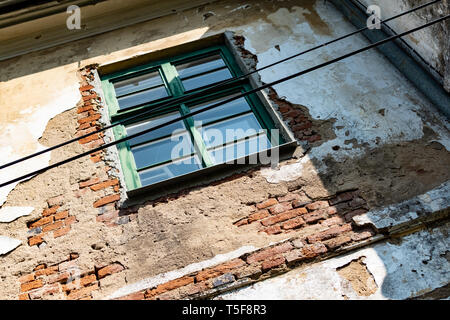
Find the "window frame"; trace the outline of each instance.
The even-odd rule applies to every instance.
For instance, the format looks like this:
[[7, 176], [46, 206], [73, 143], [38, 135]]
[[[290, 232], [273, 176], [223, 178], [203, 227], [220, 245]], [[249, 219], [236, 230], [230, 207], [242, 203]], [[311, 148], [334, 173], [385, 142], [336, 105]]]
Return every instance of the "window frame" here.
[[[122, 121], [128, 118], [158, 107], [164, 104], [168, 104], [165, 108], [145, 117], [146, 119], [176, 111], [183, 115], [189, 112], [189, 106], [203, 103], [235, 93], [248, 91], [252, 89], [250, 82], [246, 79], [224, 80], [230, 82], [217, 92], [207, 94], [200, 97], [190, 99], [184, 103], [176, 103], [175, 100], [183, 96], [204, 91], [207, 87], [201, 87], [193, 90], [185, 91], [175, 66], [180, 64], [210, 56], [216, 53], [220, 55], [234, 79], [243, 74], [226, 45], [215, 45], [210, 47], [141, 65], [102, 76], [101, 83], [104, 93], [110, 120], [112, 124]], [[114, 87], [114, 81], [122, 80], [140, 75], [157, 69], [168, 92], [168, 96], [151, 102], [120, 110]], [[128, 140], [117, 144], [119, 158], [127, 190], [133, 190], [143, 188]], [[194, 126], [193, 119], [190, 117], [182, 121], [191, 137], [192, 141], [202, 167], [194, 172], [219, 165], [214, 164], [198, 131]], [[276, 128], [274, 122], [256, 94], [252, 94], [244, 97], [262, 128], [267, 130], [267, 136], [270, 141], [270, 129]], [[121, 139], [127, 136], [124, 124], [120, 124], [113, 127], [113, 135], [116, 140]], [[284, 140], [280, 134], [278, 145], [271, 148], [280, 146]], [[174, 177], [155, 183], [156, 184], [176, 178]], [[143, 186], [145, 187], [152, 186], [154, 184]], [[193, 174], [191, 172], [184, 175]], [[141, 121], [137, 120], [132, 123]]]

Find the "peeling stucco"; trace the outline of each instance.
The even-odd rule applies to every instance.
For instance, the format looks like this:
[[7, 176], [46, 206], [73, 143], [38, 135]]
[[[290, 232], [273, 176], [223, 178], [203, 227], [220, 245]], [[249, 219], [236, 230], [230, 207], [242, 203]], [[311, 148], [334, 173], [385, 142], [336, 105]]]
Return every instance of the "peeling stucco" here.
[[[2, 280], [1, 298], [12, 299], [17, 297], [17, 277], [30, 272], [39, 263], [54, 265], [66, 259], [69, 252], [77, 252], [79, 269], [90, 270], [100, 262], [117, 262], [126, 267], [124, 271], [102, 282], [102, 290], [94, 298], [114, 297], [157, 284], [236, 256], [254, 248], [262, 247], [284, 239], [284, 235], [267, 236], [256, 229], [237, 230], [233, 222], [248, 215], [250, 206], [271, 197], [283, 196], [289, 191], [299, 189], [312, 199], [326, 198], [338, 191], [360, 188], [370, 204], [395, 204], [422, 194], [449, 179], [448, 171], [450, 138], [447, 124], [424, 97], [376, 51], [372, 51], [274, 87], [279, 97], [305, 108], [313, 119], [327, 122], [332, 133], [296, 159], [287, 160], [277, 169], [266, 168], [216, 184], [190, 190], [158, 202], [143, 202], [136, 209], [135, 218], [127, 224], [109, 227], [95, 221], [98, 211], [91, 204], [104, 194], [86, 193], [80, 196], [78, 182], [90, 179], [100, 171], [105, 175], [102, 166], [81, 159], [52, 170], [21, 183], [0, 189], [0, 219], [8, 220], [0, 228], [6, 251], [16, 250], [2, 258], [1, 272], [9, 276]], [[75, 107], [80, 100], [78, 70], [86, 65], [111, 63], [229, 31], [245, 38], [244, 47], [257, 57], [259, 67], [348, 32], [355, 30], [332, 5], [325, 1], [253, 1], [250, 6], [238, 1], [219, 1], [201, 8], [179, 12], [154, 21], [143, 23], [0, 63], [0, 151], [3, 163], [72, 138], [76, 130], [77, 115]], [[44, 247], [16, 246], [27, 241], [28, 234], [27, 223], [38, 218], [50, 197], [67, 194], [69, 199], [64, 205], [78, 220], [63, 240], [49, 239]], [[380, 288], [387, 273], [381, 266], [390, 253], [401, 254], [406, 250], [387, 246], [374, 247], [307, 273], [304, 297], [314, 298], [317, 291], [315, 272], [324, 272], [320, 282], [327, 288], [330, 278], [344, 288], [348, 297], [356, 297], [349, 284], [340, 278], [335, 269], [361, 257]], [[363, 36], [350, 39], [260, 73], [260, 80], [266, 83], [367, 44]], [[1, 182], [83, 151], [81, 145], [73, 144], [30, 162], [1, 171]], [[441, 197], [448, 200], [448, 186], [430, 192], [431, 202]], [[374, 209], [369, 220], [376, 225], [389, 216]], [[445, 278], [437, 275], [430, 278], [431, 287], [437, 288]], [[107, 161], [117, 163], [116, 151], [108, 150]], [[430, 240], [442, 241], [442, 234], [435, 233]], [[403, 297], [409, 294], [394, 292], [385, 296]], [[321, 297], [335, 297], [326, 289]], [[387, 254], [380, 253], [374, 248], [387, 249]], [[106, 112], [101, 121], [108, 123]], [[204, 13], [214, 12], [205, 20]], [[415, 236], [407, 243], [416, 244]], [[398, 216], [399, 222], [410, 221]], [[426, 195], [419, 200], [426, 204]], [[435, 202], [444, 208], [445, 203]]]
[[[250, 286], [221, 295], [219, 299], [229, 300], [242, 299], [271, 300], [326, 299], [339, 300], [350, 299], [354, 300], [371, 299], [379, 300], [390, 299], [405, 299], [414, 297], [444, 286], [450, 281], [448, 272], [450, 264], [445, 255], [448, 251], [449, 241], [446, 232], [447, 224], [430, 232], [426, 230], [406, 236], [398, 244], [385, 242], [374, 245], [343, 256], [337, 257], [300, 269], [291, 271], [283, 275], [254, 284]], [[375, 281], [376, 289], [372, 294], [362, 295], [354, 290], [351, 282], [339, 274], [339, 269], [359, 259], [364, 263], [368, 271]]]

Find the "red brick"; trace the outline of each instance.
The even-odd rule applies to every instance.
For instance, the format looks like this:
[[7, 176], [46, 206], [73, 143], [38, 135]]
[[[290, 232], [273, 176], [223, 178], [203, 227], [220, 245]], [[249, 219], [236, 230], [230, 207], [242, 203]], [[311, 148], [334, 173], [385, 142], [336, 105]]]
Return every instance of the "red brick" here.
[[230, 261], [219, 265], [215, 267], [206, 269], [199, 272], [198, 273], [195, 277], [198, 282], [213, 278], [229, 272], [233, 270], [234, 269], [239, 268], [245, 265], [246, 263], [241, 259], [234, 259]]
[[312, 143], [318, 141], [322, 140], [321, 139], [321, 136], [319, 135], [315, 135], [308, 137], [305, 139]]
[[78, 114], [88, 111], [93, 110], [93, 105], [91, 104], [92, 105], [88, 105], [81, 107], [78, 108], [77, 111]]
[[361, 207], [366, 206], [366, 201], [363, 199], [359, 197], [357, 197], [355, 198], [349, 202], [350, 207], [355, 208], [355, 209]]
[[92, 85], [86, 85], [79, 88], [80, 93], [81, 92], [86, 91], [88, 91], [94, 88]]
[[43, 297], [41, 296], [52, 294], [59, 292], [59, 288], [58, 284], [54, 284], [52, 285], [47, 285], [38, 290], [33, 291], [29, 293], [30, 298], [34, 300], [36, 299], [40, 299]]
[[292, 209], [292, 207], [291, 203], [287, 202], [283, 203], [280, 203], [275, 205], [269, 209], [270, 213], [272, 214], [276, 214], [284, 212]]
[[307, 237], [309, 243], [313, 243], [319, 241], [327, 240], [331, 238], [335, 237], [345, 232], [353, 230], [352, 229], [351, 224], [346, 224], [346, 225], [334, 227], [328, 229], [322, 232]]
[[96, 191], [107, 188], [107, 187], [112, 186], [120, 184], [119, 183], [118, 179], [113, 179], [111, 180], [106, 181], [90, 186], [91, 190]]
[[206, 281], [202, 281], [204, 282], [190, 284], [177, 289], [183, 297], [190, 296], [208, 290], [207, 282]]
[[65, 225], [68, 226], [69, 226], [74, 223], [78, 221], [77, 220], [75, 216], [71, 216], [67, 217], [64, 221]]
[[237, 279], [245, 278], [248, 277], [252, 277], [254, 278], [259, 276], [262, 272], [261, 267], [256, 265], [247, 265], [233, 271], [233, 273]]
[[299, 217], [289, 220], [282, 225], [282, 228], [286, 230], [298, 228], [299, 227], [306, 223], [305, 222], [301, 217]]
[[278, 199], [278, 202], [284, 202], [296, 200], [300, 199], [300, 195], [296, 193], [289, 193], [284, 196], [276, 198]]
[[352, 231], [351, 237], [353, 241], [359, 241], [367, 239], [375, 235], [377, 233], [373, 231], [373, 230], [369, 228], [365, 228], [365, 229], [353, 232]]
[[285, 254], [286, 261], [289, 263], [298, 262], [303, 260], [310, 259], [314, 258], [323, 253], [327, 253], [327, 249], [323, 244], [319, 243], [317, 243], [310, 245], [306, 245], [302, 248], [293, 250]]
[[250, 215], [248, 219], [248, 222], [251, 223], [258, 220], [263, 219], [269, 216], [270, 215], [268, 211], [269, 210], [263, 209], [265, 210], [260, 210]]
[[92, 123], [88, 122], [82, 124], [76, 129], [80, 130], [84, 130], [89, 128], [92, 127]]
[[19, 300], [30, 300], [29, 294], [25, 293], [24, 294], [20, 294], [19, 296]]
[[63, 204], [64, 196], [62, 195], [58, 195], [60, 196], [53, 197], [47, 200], [48, 206], [51, 207], [58, 205], [62, 205]]
[[144, 292], [134, 292], [136, 293], [129, 294], [125, 296], [115, 299], [117, 300], [144, 300], [145, 298]]
[[246, 260], [250, 264], [271, 258], [272, 257], [280, 254], [287, 251], [291, 250], [293, 247], [291, 243], [289, 242], [285, 242], [285, 243], [269, 248], [259, 251], [248, 256]]
[[29, 275], [25, 275], [19, 278], [19, 282], [22, 283], [20, 284], [30, 282], [34, 280], [35, 278], [34, 274], [27, 274]]
[[265, 272], [273, 268], [278, 267], [283, 264], [285, 263], [285, 258], [282, 256], [277, 256], [279, 257], [275, 257], [268, 260], [265, 260], [262, 264], [262, 271]]
[[353, 193], [351, 192], [343, 192], [345, 193], [341, 193], [337, 195], [336, 196], [336, 197], [329, 200], [329, 204], [332, 205], [334, 205], [342, 202], [351, 201], [349, 200], [353, 199]]
[[180, 278], [172, 280], [166, 283], [161, 284], [157, 286], [156, 290], [161, 291], [161, 293], [164, 292], [176, 289], [183, 286], [187, 285], [191, 283], [194, 283], [194, 277], [185, 276], [185, 277]]
[[312, 211], [320, 209], [327, 208], [329, 206], [328, 201], [317, 201], [306, 205], [306, 208], [310, 211]]
[[[102, 156], [98, 155], [99, 156], [94, 156], [89, 159], [94, 163], [97, 163], [101, 161], [102, 161]], [[114, 191], [118, 192], [115, 190], [114, 190]]]
[[[87, 148], [92, 149], [96, 148], [104, 144], [104, 139], [102, 138], [98, 139], [97, 139], [87, 143], [85, 145]], [[96, 157], [100, 157], [101, 158], [100, 156], [96, 156]]]
[[98, 270], [98, 275], [99, 279], [101, 279], [107, 276], [121, 271], [125, 269], [124, 268], [121, 264], [115, 263], [110, 265], [109, 265]]
[[263, 231], [270, 235], [273, 235], [282, 233], [282, 229], [281, 228], [279, 225], [275, 225], [264, 229]]
[[68, 278], [69, 280], [70, 275], [68, 272], [64, 272], [62, 273], [54, 274], [49, 276], [47, 279], [47, 283], [52, 284], [50, 283], [61, 282], [59, 283], [67, 282]]
[[43, 232], [48, 232], [53, 230], [58, 229], [64, 226], [64, 222], [63, 221], [59, 221], [51, 224], [49, 224], [43, 227]]
[[114, 202], [119, 200], [120, 199], [120, 195], [118, 194], [114, 194], [102, 198], [96, 201], [93, 205], [95, 208], [103, 206], [106, 204]]
[[92, 275], [87, 275], [81, 278], [80, 280], [80, 284], [83, 286], [85, 286], [92, 283], [96, 281], [97, 279], [95, 274], [90, 274]]
[[64, 227], [60, 229], [54, 231], [53, 234], [54, 238], [56, 238], [66, 235], [71, 229], [71, 227], [69, 226], [65, 226], [67, 227]]
[[248, 219], [242, 219], [238, 221], [233, 224], [238, 227], [245, 225], [246, 225], [250, 222], [249, 221]]
[[294, 200], [292, 203], [292, 204], [294, 208], [303, 207], [306, 205], [310, 204], [311, 203], [310, 201]]
[[295, 118], [295, 117], [303, 115], [303, 114], [300, 110], [296, 109], [294, 109], [290, 111], [283, 116], [290, 117]]
[[345, 214], [345, 219], [347, 222], [351, 221], [353, 217], [359, 215], [363, 214], [367, 212], [367, 210], [363, 209], [356, 209], [358, 210], [351, 211]]
[[43, 285], [43, 283], [41, 279], [39, 279], [37, 280], [21, 284], [21, 291], [24, 292], [25, 292], [42, 287]]
[[37, 266], [36, 266], [33, 271], [42, 270], [40, 269], [45, 269], [46, 268], [46, 264], [41, 264]]
[[43, 210], [42, 216], [46, 217], [47, 216], [53, 215], [60, 207], [59, 205], [55, 206], [54, 206], [47, 209]]
[[61, 220], [67, 218], [69, 214], [69, 211], [68, 210], [64, 210], [66, 211], [59, 212], [55, 214], [55, 220]]
[[35, 272], [36, 276], [40, 276], [43, 275], [47, 276], [56, 273], [58, 270], [58, 266], [52, 266], [50, 267], [38, 270]]
[[270, 198], [272, 199], [269, 199], [260, 203], [256, 204], [256, 207], [259, 209], [264, 209], [273, 205], [277, 204], [279, 202], [274, 198]]
[[92, 94], [87, 96], [83, 96], [83, 100], [85, 101], [97, 98], [97, 94], [95, 93]]
[[80, 282], [75, 279], [74, 280], [69, 282], [65, 284], [62, 284], [61, 289], [64, 292], [76, 290], [81, 288]]
[[91, 292], [98, 289], [98, 283], [94, 283], [96, 284], [86, 287], [76, 290], [70, 292], [67, 297], [70, 300], [75, 300], [79, 299], [83, 297], [91, 294]]
[[344, 235], [325, 241], [324, 240], [324, 244], [330, 249], [334, 249], [339, 247], [342, 246], [342, 245], [352, 241], [351, 237], [347, 235]]
[[89, 123], [93, 121], [97, 120], [101, 118], [101, 115], [100, 114], [96, 114], [96, 115], [89, 116], [78, 120], [79, 125], [80, 124]]
[[315, 223], [320, 220], [326, 219], [328, 216], [326, 212], [327, 211], [320, 210], [319, 210], [303, 215], [303, 218], [306, 223]]
[[284, 105], [281, 106], [280, 105], [278, 110], [282, 113], [286, 113], [292, 110], [292, 107]]
[[28, 242], [29, 246], [39, 245], [39, 244], [43, 242], [42, 236], [40, 235], [36, 235], [38, 236], [35, 236], [28, 238]]
[[48, 216], [43, 218], [42, 218], [36, 221], [29, 225], [30, 230], [31, 229], [48, 224], [53, 222], [54, 221], [54, 217], [52, 216]]
[[97, 134], [92, 134], [88, 136], [78, 140], [78, 143], [81, 144], [86, 144], [88, 143], [96, 140], [99, 139], [99, 135]]
[[335, 216], [331, 218], [329, 218], [321, 222], [321, 225], [329, 227], [334, 225], [338, 225], [342, 224], [346, 222], [344, 218], [340, 216]]
[[302, 208], [298, 208], [296, 209], [290, 210], [286, 212], [261, 220], [261, 222], [264, 226], [268, 226], [284, 221], [288, 220], [297, 216], [305, 214], [307, 212], [306, 209]]

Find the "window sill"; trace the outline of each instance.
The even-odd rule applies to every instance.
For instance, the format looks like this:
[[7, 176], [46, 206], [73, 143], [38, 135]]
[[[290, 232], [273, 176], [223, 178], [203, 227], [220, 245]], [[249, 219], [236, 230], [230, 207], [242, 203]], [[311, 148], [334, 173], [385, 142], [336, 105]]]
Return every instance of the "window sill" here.
[[[264, 165], [260, 163], [254, 164], [238, 164], [235, 162], [248, 162], [249, 158], [256, 154], [252, 154], [235, 160], [233, 164], [229, 164], [225, 163], [201, 169], [197, 171], [162, 181], [158, 183], [135, 189], [127, 191], [127, 199], [123, 205], [130, 206], [146, 200], [153, 200], [166, 195], [175, 193], [189, 188], [208, 185], [213, 182], [230, 176], [234, 174]], [[270, 149], [271, 152], [278, 149], [280, 160], [285, 160], [291, 158], [298, 145], [297, 141], [295, 140]], [[267, 150], [257, 153], [259, 160], [259, 155], [266, 154]]]

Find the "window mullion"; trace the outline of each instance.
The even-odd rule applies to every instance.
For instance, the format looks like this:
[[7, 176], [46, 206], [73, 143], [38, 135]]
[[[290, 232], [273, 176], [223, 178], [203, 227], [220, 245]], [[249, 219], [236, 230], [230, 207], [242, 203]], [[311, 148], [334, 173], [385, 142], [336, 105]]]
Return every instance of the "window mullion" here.
[[[186, 126], [191, 133], [192, 136], [194, 141], [195, 146], [198, 150], [206, 167], [208, 167], [214, 165], [214, 162], [210, 155], [204, 142], [199, 131], [197, 129], [194, 124], [193, 118], [191, 117], [187, 117], [189, 118], [184, 119], [185, 123]], [[184, 115], [189, 114], [190, 112], [189, 108], [182, 104], [180, 110], [181, 110], [181, 114]]]
[[[142, 186], [135, 162], [128, 141], [124, 141], [117, 145], [119, 156], [123, 170], [124, 177], [127, 188], [130, 190], [141, 187]], [[126, 130], [123, 125], [119, 125], [115, 127], [114, 126], [113, 131], [115, 139], [118, 140], [126, 137]]]
[[184, 89], [176, 69], [172, 64], [168, 63], [163, 63], [161, 66], [161, 70], [167, 82], [169, 89], [174, 97], [182, 96], [184, 93]]

